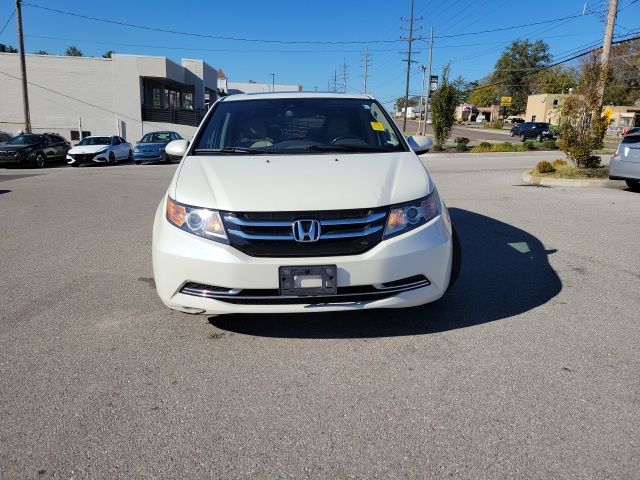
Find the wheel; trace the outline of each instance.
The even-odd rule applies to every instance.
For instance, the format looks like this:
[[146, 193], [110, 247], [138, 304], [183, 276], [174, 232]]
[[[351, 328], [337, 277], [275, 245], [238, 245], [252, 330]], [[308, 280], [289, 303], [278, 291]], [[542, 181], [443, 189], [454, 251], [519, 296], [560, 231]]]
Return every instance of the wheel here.
[[35, 164], [36, 168], [44, 168], [46, 165], [46, 157], [44, 153], [42, 152], [37, 152], [35, 160]]
[[113, 152], [110, 152], [108, 159], [108, 162], [110, 165], [114, 165], [115, 163], [115, 156]]
[[523, 142], [527, 139], [526, 138], [524, 134], [521, 134], [520, 137], [520, 141]]
[[447, 292], [453, 286], [457, 279], [459, 275], [461, 267], [462, 257], [462, 250], [460, 241], [456, 230], [452, 227], [452, 243], [453, 251], [452, 266], [449, 284], [448, 283]]
[[629, 189], [636, 192], [640, 192], [640, 180], [628, 179], [627, 178], [626, 183]]
[[135, 166], [136, 165], [140, 165], [141, 163], [141, 161], [134, 161]]
[[537, 139], [538, 142], [542, 142], [543, 140], [543, 136], [542, 134], [538, 134]]
[[76, 168], [79, 167], [79, 163], [77, 162], [73, 162], [75, 163], [72, 163], [69, 165]]
[[128, 154], [127, 161], [131, 162], [133, 159], [132, 150], [129, 150]]

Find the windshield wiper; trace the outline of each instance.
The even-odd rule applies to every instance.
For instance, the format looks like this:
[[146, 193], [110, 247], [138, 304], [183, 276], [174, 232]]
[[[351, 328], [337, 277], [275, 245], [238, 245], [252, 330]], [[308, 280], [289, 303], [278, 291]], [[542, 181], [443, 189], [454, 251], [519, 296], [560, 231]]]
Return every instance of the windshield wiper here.
[[223, 147], [225, 148], [217, 149], [199, 148], [195, 149], [195, 154], [259, 154], [270, 153], [264, 150], [254, 149], [239, 147]]
[[323, 145], [311, 145], [305, 149], [309, 151], [332, 152], [336, 151], [353, 152], [384, 152], [388, 153], [393, 151], [391, 150], [383, 149], [378, 147], [358, 145]]

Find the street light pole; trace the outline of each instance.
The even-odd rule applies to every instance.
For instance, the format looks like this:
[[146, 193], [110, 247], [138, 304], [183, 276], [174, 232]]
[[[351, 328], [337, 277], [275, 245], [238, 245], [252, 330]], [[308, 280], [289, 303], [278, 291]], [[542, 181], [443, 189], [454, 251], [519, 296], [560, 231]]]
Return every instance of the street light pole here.
[[434, 32], [434, 28], [432, 26], [430, 30], [429, 51], [428, 74], [429, 87], [427, 91], [426, 102], [425, 117], [425, 121], [423, 125], [423, 135], [426, 135], [426, 128], [429, 112], [429, 100], [431, 92], [431, 85], [432, 63], [432, 53]]
[[25, 133], [31, 133], [31, 125], [29, 104], [27, 82], [25, 58], [23, 34], [21, 7], [21, 0], [16, 0], [17, 33], [18, 37], [20, 61], [21, 73], [24, 115]]
[[273, 73], [269, 74], [272, 76], [272, 92], [276, 91], [275, 90], [275, 74]]

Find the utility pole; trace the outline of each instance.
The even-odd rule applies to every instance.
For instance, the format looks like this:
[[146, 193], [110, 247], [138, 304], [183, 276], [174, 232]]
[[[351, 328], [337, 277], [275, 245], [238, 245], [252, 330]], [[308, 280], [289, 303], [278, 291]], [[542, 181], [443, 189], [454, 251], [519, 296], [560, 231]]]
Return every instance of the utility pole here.
[[22, 82], [22, 89], [23, 101], [24, 115], [25, 133], [31, 133], [31, 125], [29, 104], [26, 71], [24, 46], [22, 22], [21, 3], [22, 0], [16, 0], [17, 33], [18, 37], [20, 61]]
[[273, 73], [269, 74], [272, 76], [272, 92], [276, 91], [275, 90], [275, 74]]
[[431, 86], [432, 64], [432, 53], [434, 34], [434, 30], [433, 25], [430, 29], [429, 51], [428, 70], [429, 87], [427, 91], [426, 101], [425, 116], [425, 121], [423, 125], [423, 135], [426, 135], [426, 128], [429, 112], [429, 101], [431, 94]]
[[408, 110], [409, 88], [411, 64], [413, 62], [411, 58], [413, 53], [419, 53], [417, 52], [412, 52], [412, 45], [414, 41], [420, 39], [413, 36], [415, 28], [414, 24], [418, 19], [414, 18], [414, 4], [415, 0], [411, 0], [410, 18], [401, 20], [409, 22], [409, 26], [408, 29], [402, 29], [408, 31], [408, 37], [402, 39], [407, 41], [408, 45], [407, 58], [403, 61], [407, 61], [405, 89], [405, 108], [403, 118], [403, 132], [406, 131], [407, 116]]
[[[419, 69], [420, 68], [422, 72], [422, 83], [420, 100], [419, 105], [419, 112], [418, 131], [418, 135], [422, 135], [423, 125], [423, 109], [425, 105], [425, 77], [426, 65], [420, 65]], [[426, 123], [426, 116], [424, 120]]]
[[[603, 44], [601, 59], [601, 64], [599, 88], [599, 106], [603, 105], [604, 90], [607, 76], [611, 46], [617, 12], [617, 0], [609, 0], [609, 6]], [[594, 113], [600, 114], [600, 112], [594, 112]]]
[[341, 67], [342, 71], [341, 75], [343, 88], [343, 93], [347, 93], [347, 80], [349, 75], [348, 74], [348, 65], [346, 62], [346, 58], [344, 58], [344, 62]]
[[368, 48], [369, 47], [365, 48], [364, 61], [364, 92], [366, 95], [368, 88], [368, 74], [369, 64], [370, 66], [369, 59]]

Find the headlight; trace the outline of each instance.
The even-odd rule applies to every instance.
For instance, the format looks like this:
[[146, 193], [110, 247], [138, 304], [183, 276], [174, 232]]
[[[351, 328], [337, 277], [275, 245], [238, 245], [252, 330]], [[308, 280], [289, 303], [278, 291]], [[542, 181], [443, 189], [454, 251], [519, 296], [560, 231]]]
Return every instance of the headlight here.
[[163, 146], [161, 146], [159, 147], [158, 148], [159, 151], [164, 151], [165, 149], [165, 147]]
[[175, 201], [167, 196], [166, 218], [169, 222], [179, 228], [187, 232], [212, 240], [224, 243], [229, 243], [221, 218], [218, 211], [188, 206]]
[[421, 199], [391, 207], [383, 238], [389, 238], [406, 232], [416, 228], [430, 221], [440, 213], [440, 201], [436, 190], [434, 189], [431, 194]]

